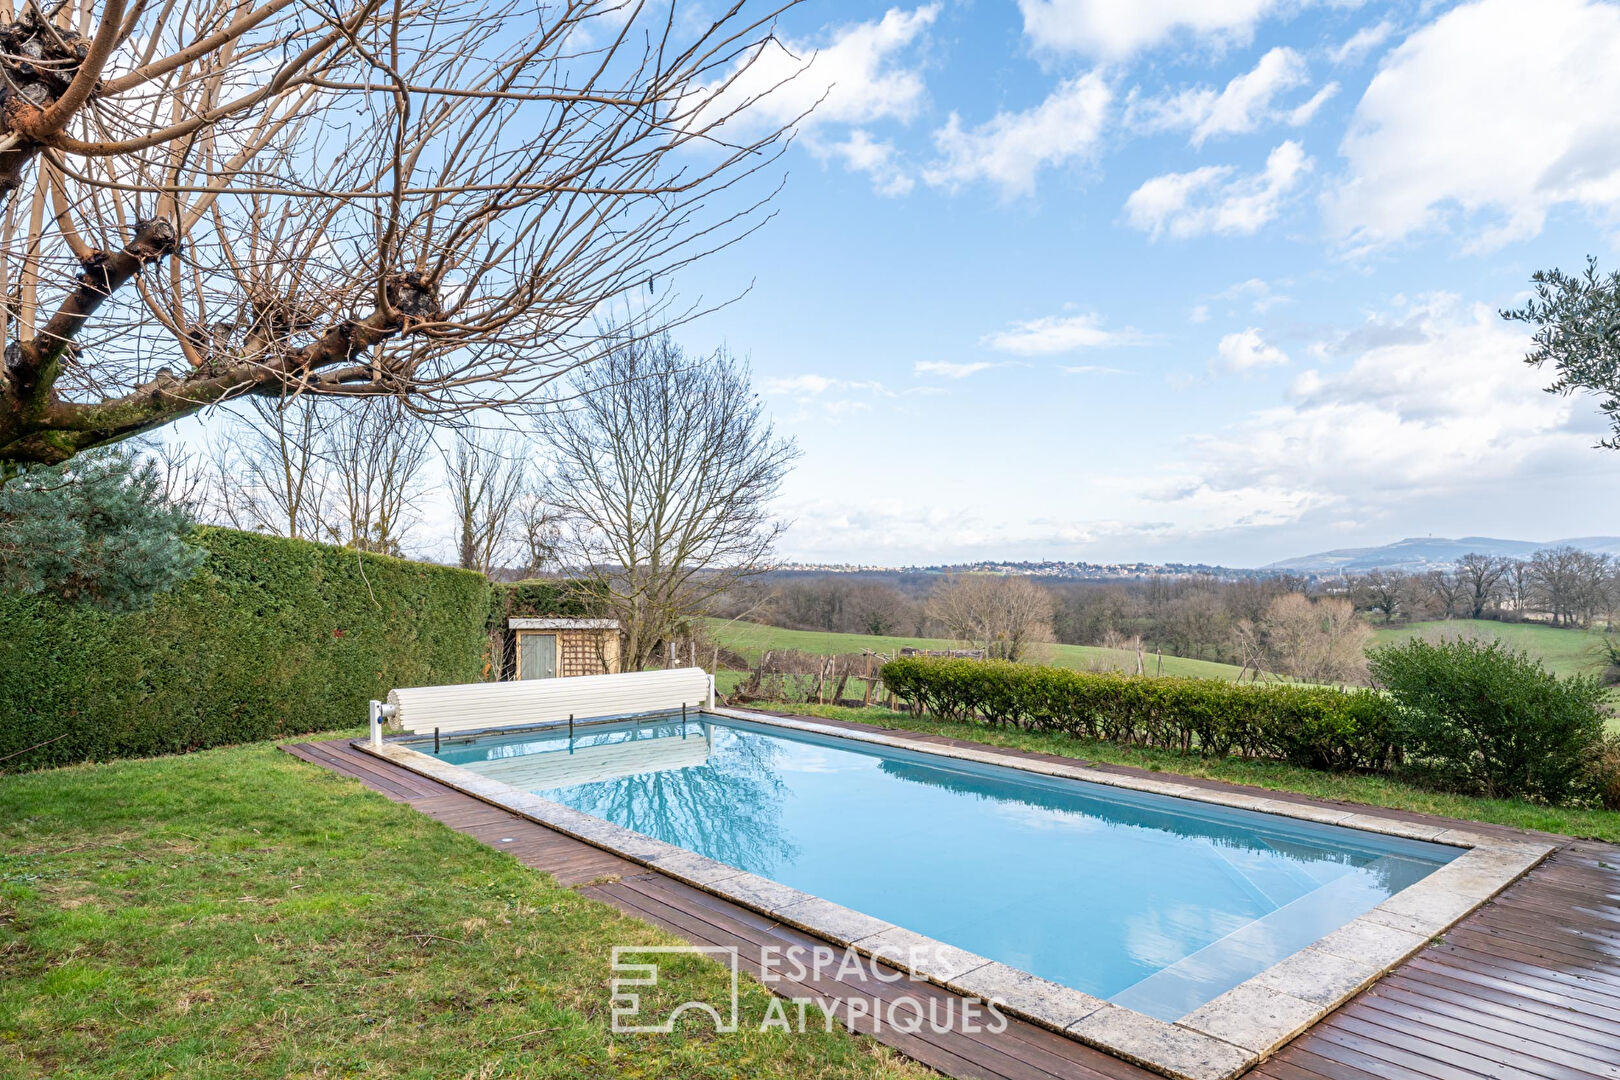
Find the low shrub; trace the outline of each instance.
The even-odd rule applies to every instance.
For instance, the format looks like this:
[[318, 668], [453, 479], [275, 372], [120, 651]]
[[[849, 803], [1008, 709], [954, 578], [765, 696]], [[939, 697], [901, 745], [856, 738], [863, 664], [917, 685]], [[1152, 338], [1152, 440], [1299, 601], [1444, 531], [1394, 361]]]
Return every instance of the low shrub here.
[[1603, 744], [1607, 694], [1598, 678], [1588, 676], [1557, 677], [1527, 653], [1514, 651], [1501, 642], [1458, 638], [1434, 643], [1416, 639], [1372, 652], [1370, 669], [1376, 681], [1388, 690], [1398, 705], [1399, 735], [1412, 767], [1427, 772], [1439, 783], [1488, 796], [1524, 797], [1556, 804], [1591, 795], [1592, 766]]
[[1223, 756], [1233, 753], [1251, 757], [1272, 757], [1309, 767], [1337, 770], [1388, 767], [1395, 755], [1395, 711], [1387, 697], [1373, 692], [1289, 685], [1243, 685], [1217, 680], [1095, 673], [1006, 662], [917, 657], [893, 660], [882, 668], [883, 682], [896, 696], [939, 718], [961, 720], [979, 717], [991, 723], [1014, 723], [1032, 730], [1056, 731], [1084, 738]]
[[1620, 736], [1611, 734], [1605, 737], [1596, 755], [1591, 772], [1591, 784], [1599, 800], [1606, 809], [1620, 810]]

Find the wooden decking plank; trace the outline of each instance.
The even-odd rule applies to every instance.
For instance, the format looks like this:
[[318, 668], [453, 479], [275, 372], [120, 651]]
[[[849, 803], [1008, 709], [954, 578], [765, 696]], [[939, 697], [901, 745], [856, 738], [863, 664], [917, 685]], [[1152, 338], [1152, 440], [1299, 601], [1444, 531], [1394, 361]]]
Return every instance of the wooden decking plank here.
[[396, 793], [409, 802], [419, 795], [419, 786], [409, 783], [409, 777], [400, 777], [397, 773], [373, 766], [369, 761], [356, 760], [355, 755], [342, 753], [340, 749], [330, 744], [308, 744], [311, 755], [332, 766], [335, 770], [360, 780], [371, 786]]
[[1411, 977], [1417, 972], [1432, 972], [1480, 989], [1518, 1000], [1533, 1000], [1552, 1007], [1577, 1011], [1606, 1023], [1620, 1025], [1620, 1010], [1607, 1009], [1567, 995], [1561, 986], [1545, 986], [1498, 972], [1494, 973], [1458, 964], [1430, 966], [1428, 959], [1420, 955], [1396, 971], [1400, 977]]
[[[1395, 991], [1388, 994], [1364, 998], [1348, 1008], [1347, 1015], [1358, 1016], [1387, 1026], [1420, 1025], [1425, 1029], [1463, 1037], [1468, 1043], [1483, 1047], [1494, 1047], [1530, 1058], [1596, 1075], [1620, 1077], [1620, 1058], [1615, 1055], [1614, 1048], [1577, 1043], [1556, 1033], [1515, 1024], [1502, 1023], [1501, 1018], [1454, 1007], [1440, 1007], [1440, 1003], [1402, 997]], [[1443, 1043], [1444, 1037], [1430, 1036]]]
[[309, 744], [313, 753], [333, 761], [340, 767], [354, 775], [363, 774], [410, 790], [423, 792], [441, 789], [442, 785], [425, 777], [395, 767], [358, 751], [347, 741], [338, 740]]
[[1411, 1022], [1384, 1014], [1369, 1015], [1358, 1011], [1348, 1011], [1335, 1026], [1335, 1030], [1355, 1033], [1412, 1053], [1427, 1054], [1442, 1053], [1448, 1064], [1485, 1075], [1500, 1075], [1503, 1068], [1513, 1075], [1544, 1080], [1592, 1080], [1596, 1076], [1612, 1076], [1612, 1073], [1594, 1073], [1585, 1069], [1547, 1060], [1535, 1054], [1527, 1054], [1499, 1044], [1482, 1044], [1452, 1029]]
[[1553, 1045], [1576, 1047], [1581, 1053], [1620, 1060], [1620, 1032], [1599, 1027], [1584, 1027], [1575, 1022], [1582, 1014], [1568, 1009], [1569, 1016], [1554, 1016], [1551, 1012], [1526, 1009], [1522, 1003], [1505, 1004], [1491, 997], [1461, 993], [1414, 979], [1408, 978], [1377, 987], [1375, 993], [1364, 996], [1371, 1000], [1387, 998], [1407, 1003], [1412, 1009], [1489, 1024], [1501, 1030]]
[[1466, 964], [1479, 970], [1499, 972], [1512, 980], [1526, 979], [1551, 986], [1597, 1007], [1620, 1010], [1620, 988], [1597, 974], [1580, 974], [1544, 964], [1534, 958], [1509, 956], [1507, 950], [1497, 949], [1489, 950], [1471, 948], [1460, 942], [1453, 941], [1449, 932], [1447, 943], [1427, 951], [1455, 957], [1460, 964]]
[[1416, 1046], [1400, 1046], [1395, 1035], [1372, 1037], [1355, 1030], [1353, 1024], [1335, 1017], [1336, 1022], [1330, 1026], [1319, 1026], [1308, 1033], [1308, 1048], [1320, 1056], [1349, 1065], [1372, 1075], [1393, 1080], [1410, 1080], [1414, 1077], [1426, 1077], [1432, 1080], [1478, 1080], [1482, 1077], [1499, 1078], [1507, 1074], [1499, 1069], [1471, 1070], [1452, 1063], [1452, 1055], [1447, 1049], [1418, 1041]]
[[1265, 1077], [1275, 1080], [1334, 1080], [1333, 1076], [1311, 1070], [1291, 1059], [1285, 1060], [1281, 1057], [1277, 1057], [1257, 1067], [1250, 1075], [1256, 1078]]

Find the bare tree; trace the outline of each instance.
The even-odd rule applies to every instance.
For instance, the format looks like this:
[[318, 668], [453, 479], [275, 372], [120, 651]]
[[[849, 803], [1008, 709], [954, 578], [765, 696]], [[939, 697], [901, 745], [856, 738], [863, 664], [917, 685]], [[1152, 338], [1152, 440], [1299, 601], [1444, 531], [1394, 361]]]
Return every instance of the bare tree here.
[[1454, 618], [1463, 605], [1468, 594], [1464, 580], [1455, 572], [1434, 569], [1422, 577], [1433, 601], [1446, 619]]
[[525, 490], [525, 462], [521, 446], [507, 436], [487, 437], [471, 431], [456, 432], [452, 451], [445, 454], [446, 478], [457, 526], [457, 556], [461, 567], [487, 573], [514, 547], [518, 503]]
[[549, 503], [543, 485], [531, 482], [526, 484], [513, 509], [513, 515], [521, 564], [519, 571], [521, 576], [526, 578], [535, 577], [552, 567], [557, 560], [561, 538], [561, 523], [556, 509]]
[[368, 399], [340, 413], [320, 431], [319, 454], [331, 476], [334, 506], [325, 525], [330, 540], [364, 551], [400, 556], [408, 532], [417, 521], [415, 502], [421, 492], [422, 472], [432, 452], [431, 430], [392, 400]]
[[1406, 576], [1382, 570], [1374, 570], [1353, 580], [1351, 587], [1352, 600], [1360, 610], [1381, 612], [1386, 623], [1392, 622], [1404, 610], [1407, 588]]
[[929, 597], [929, 612], [957, 640], [985, 650], [989, 657], [1016, 661], [1028, 658], [1033, 646], [1052, 640], [1053, 606], [1049, 591], [1025, 578], [978, 575], [960, 575], [947, 580]]
[[1534, 594], [1537, 605], [1551, 616], [1554, 625], [1573, 625], [1578, 622], [1582, 596], [1588, 575], [1585, 553], [1566, 545], [1556, 548], [1544, 549], [1533, 554], [1529, 561], [1529, 572], [1534, 585]]
[[1308, 682], [1348, 684], [1364, 682], [1366, 675], [1366, 650], [1372, 632], [1356, 615], [1352, 604], [1343, 598], [1329, 597], [1313, 600], [1303, 594], [1293, 593], [1276, 598], [1270, 605], [1260, 628], [1264, 635], [1267, 652], [1278, 670]]
[[232, 424], [212, 445], [209, 509], [215, 517], [234, 527], [303, 539], [318, 539], [328, 535], [330, 473], [320, 454], [320, 440], [329, 417], [323, 417], [320, 401], [310, 395], [290, 400], [250, 399], [244, 421]]
[[690, 361], [667, 334], [652, 337], [621, 330], [616, 346], [597, 364], [577, 372], [571, 381], [576, 397], [549, 410], [541, 433], [551, 449], [549, 499], [566, 523], [558, 542], [572, 572], [580, 576], [587, 596], [609, 607], [625, 633], [624, 666], [638, 671], [654, 660], [658, 644], [677, 632], [682, 622], [700, 613], [708, 599], [769, 568], [766, 561], [783, 526], [771, 518], [768, 506], [799, 451], [791, 440], [778, 438], [751, 389], [748, 366], [722, 353], [706, 360]]
[[1488, 607], [1494, 606], [1501, 599], [1511, 561], [1499, 557], [1469, 552], [1457, 562], [1454, 576], [1462, 591], [1462, 601], [1473, 619], [1482, 619]]
[[0, 117], [0, 310], [7, 343], [0, 387], [0, 482], [28, 463], [52, 464], [231, 399], [252, 395], [388, 396], [430, 415], [535, 397], [553, 377], [597, 357], [606, 346], [593, 323], [604, 302], [636, 293], [645, 334], [690, 315], [664, 284], [675, 271], [757, 226], [763, 199], [709, 200], [775, 160], [785, 128], [762, 130], [741, 116], [761, 95], [744, 91], [778, 9], [758, 13], [739, 0], [709, 19], [681, 0], [407, 4], [404, 0], [70, 0], [15, 10], [5, 1], [0, 40], [6, 102]]

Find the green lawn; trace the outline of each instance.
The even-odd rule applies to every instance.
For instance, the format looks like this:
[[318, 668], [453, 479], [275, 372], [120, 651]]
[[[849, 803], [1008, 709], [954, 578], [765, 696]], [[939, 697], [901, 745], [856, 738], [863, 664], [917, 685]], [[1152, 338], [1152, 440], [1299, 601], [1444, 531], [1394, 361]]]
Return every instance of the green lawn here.
[[[790, 648], [820, 655], [853, 653], [868, 649], [892, 655], [901, 645], [925, 649], [944, 649], [961, 646], [947, 640], [912, 637], [864, 635], [795, 630], [744, 622], [709, 619], [709, 630], [720, 644], [756, 662], [764, 651]], [[1083, 670], [1098, 666], [1134, 671], [1136, 660], [1134, 652], [1087, 646], [1056, 644], [1039, 647], [1051, 651], [1048, 661], [1058, 666]], [[1147, 673], [1225, 679], [1235, 679], [1241, 670], [1238, 666], [1164, 655], [1161, 670], [1160, 659], [1149, 653], [1145, 658]]]
[[1031, 734], [1015, 728], [996, 728], [974, 723], [942, 722], [882, 709], [792, 704], [770, 708], [789, 713], [863, 722], [976, 741], [988, 744], [1181, 775], [1207, 778], [1330, 799], [1577, 836], [1620, 842], [1620, 811], [1550, 808], [1516, 800], [1495, 800], [1433, 792], [1379, 776], [1328, 773], [1267, 761], [1247, 761], [1236, 758], [1213, 758], [1078, 739], [1058, 734]]
[[[168, 758], [74, 767], [0, 779], [0, 1078], [327, 1077], [498, 1078], [918, 1078], [931, 1075], [880, 1046], [812, 1021], [810, 1034], [758, 1033], [769, 995], [745, 979], [740, 1033], [718, 1037], [699, 1023], [674, 1036], [613, 1036], [609, 1030], [609, 947], [675, 941], [357, 784], [260, 744]], [[715, 964], [687, 958], [663, 965], [655, 1006], [696, 999], [723, 1001], [728, 979]]]
[[1608, 667], [1601, 632], [1523, 623], [1507, 623], [1485, 620], [1453, 620], [1414, 623], [1390, 627], [1374, 626], [1378, 645], [1398, 644], [1413, 636], [1435, 639], [1444, 636], [1466, 635], [1471, 637], [1498, 638], [1513, 648], [1540, 658], [1549, 670], [1561, 675], [1584, 674], [1600, 674]]

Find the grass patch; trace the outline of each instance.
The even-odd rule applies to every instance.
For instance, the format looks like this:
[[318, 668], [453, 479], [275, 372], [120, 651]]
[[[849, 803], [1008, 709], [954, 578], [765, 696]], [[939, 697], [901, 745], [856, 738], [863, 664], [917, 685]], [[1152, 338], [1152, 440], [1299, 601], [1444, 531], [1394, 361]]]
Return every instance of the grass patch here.
[[[265, 1077], [558, 1078], [639, 1077], [744, 1078], [923, 1077], [928, 1073], [877, 1044], [813, 1024], [807, 1034], [758, 1033], [770, 995], [744, 979], [740, 1033], [718, 1037], [698, 1021], [672, 1036], [616, 1036], [609, 1032], [609, 947], [678, 940], [556, 884], [548, 877], [350, 781], [259, 744], [175, 757], [72, 767], [0, 779], [0, 1077]], [[692, 999], [724, 1001], [728, 978], [717, 964], [691, 959], [667, 967], [651, 1008]]]
[[[794, 630], [752, 623], [708, 618], [708, 629], [718, 643], [739, 653], [755, 664], [766, 650], [795, 649], [818, 655], [855, 653], [867, 649], [892, 655], [902, 646], [939, 650], [962, 647], [957, 642], [919, 637], [883, 636]], [[1050, 653], [1037, 655], [1038, 662], [1080, 670], [1097, 669], [1135, 671], [1136, 652], [1066, 644], [1050, 644], [1037, 647]], [[1203, 660], [1169, 656], [1144, 656], [1147, 674], [1234, 680], [1242, 671], [1238, 666]]]
[[1060, 734], [1024, 732], [1015, 728], [992, 728], [978, 723], [942, 722], [884, 709], [792, 704], [778, 707], [784, 712], [874, 724], [969, 740], [991, 745], [1247, 785], [1329, 799], [1620, 843], [1620, 812], [1545, 807], [1518, 800], [1486, 799], [1424, 790], [1386, 777], [1321, 772], [1271, 761], [1218, 758], [1084, 740]]
[[1513, 649], [1541, 660], [1548, 670], [1560, 675], [1601, 675], [1608, 665], [1600, 631], [1558, 627], [1529, 623], [1508, 623], [1489, 620], [1458, 619], [1447, 621], [1432, 621], [1393, 626], [1375, 626], [1376, 645], [1402, 644], [1413, 636], [1433, 641], [1443, 637], [1476, 637], [1486, 640], [1497, 638]]

